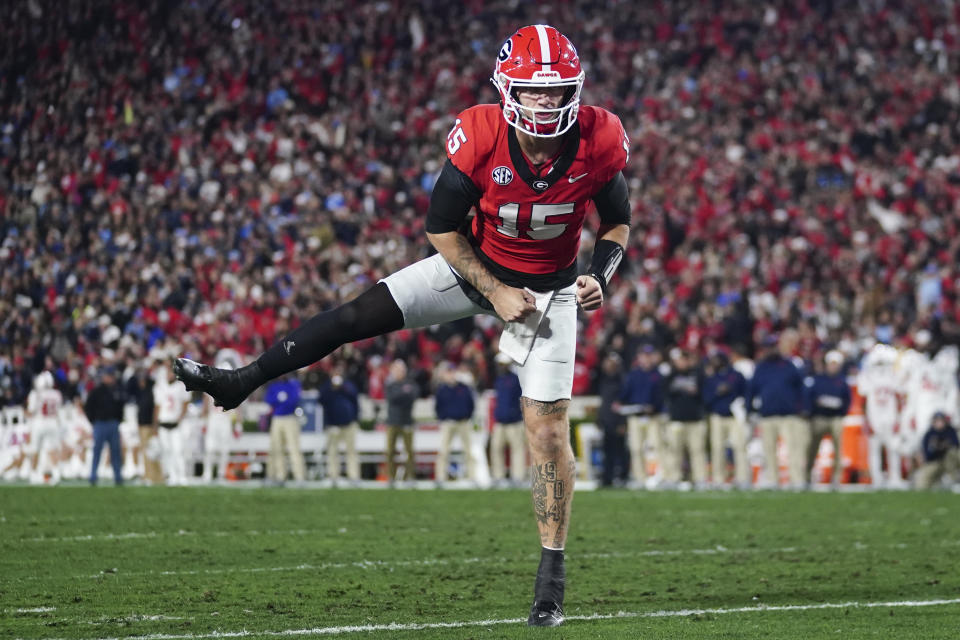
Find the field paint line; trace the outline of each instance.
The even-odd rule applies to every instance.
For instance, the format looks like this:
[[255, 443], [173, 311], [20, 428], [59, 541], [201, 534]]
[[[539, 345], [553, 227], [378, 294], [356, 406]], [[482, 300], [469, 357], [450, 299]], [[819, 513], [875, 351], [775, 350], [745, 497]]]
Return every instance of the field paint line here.
[[[91, 575], [71, 576], [75, 579], [87, 578], [91, 579], [121, 573], [125, 576], [142, 576], [151, 575], [172, 576], [195, 575], [216, 575], [240, 573], [263, 573], [349, 569], [375, 570], [380, 569], [392, 570], [396, 568], [413, 567], [446, 566], [466, 564], [502, 564], [535, 560], [537, 556], [530, 554], [519, 558], [493, 557], [485, 558], [475, 557], [450, 559], [396, 560], [364, 560], [347, 562], [312, 564], [307, 563], [291, 566], [269, 567], [226, 568], [195, 570], [180, 570], [129, 572], [110, 570]], [[802, 549], [791, 547], [775, 549], [729, 549], [722, 547], [717, 548], [682, 550], [654, 550], [631, 552], [590, 552], [568, 556], [567, 561], [573, 561], [587, 559], [622, 559], [640, 557], [656, 557], [686, 555], [714, 555], [726, 553], [792, 553]]]
[[19, 542], [79, 542], [99, 540], [105, 541], [131, 539], [156, 538], [159, 534], [150, 532], [143, 533], [135, 532], [116, 534], [81, 535], [65, 537], [38, 537], [23, 539]]
[[[194, 619], [180, 616], [172, 616], [159, 614], [155, 615], [136, 614], [120, 617], [103, 617], [98, 620], [79, 621], [79, 623], [89, 625], [103, 626], [121, 623], [126, 624], [147, 621], [167, 621], [192, 620]], [[77, 622], [70, 619], [64, 619], [68, 622]]]
[[[305, 563], [291, 566], [226, 568], [186, 570], [148, 571], [130, 572], [113, 570], [103, 571], [96, 574], [73, 575], [70, 579], [96, 579], [106, 575], [143, 576], [152, 575], [171, 576], [276, 573], [285, 572], [335, 570], [339, 569], [392, 570], [396, 568], [464, 565], [473, 564], [502, 564], [535, 560], [540, 556], [533, 554], [520, 557], [475, 557], [448, 559], [381, 560], [366, 560], [313, 564]], [[567, 561], [610, 559], [625, 559], [647, 557], [670, 557], [688, 555], [709, 556], [725, 554], [754, 554], [793, 553], [819, 550], [823, 547], [739, 548], [729, 548], [720, 545], [711, 548], [675, 550], [656, 550], [613, 552], [590, 552], [567, 555]], [[867, 551], [872, 547], [856, 541], [850, 548], [855, 551]], [[894, 543], [880, 548], [901, 549], [909, 548], [905, 543]], [[954, 546], [960, 542], [946, 541], [939, 546]], [[30, 576], [22, 579], [38, 579], [40, 577]]]
[[[358, 625], [293, 629], [274, 631], [265, 630], [261, 631], [213, 631], [208, 633], [186, 634], [152, 634], [137, 636], [99, 638], [94, 640], [190, 640], [255, 637], [318, 636], [331, 636], [369, 632], [426, 630], [477, 627], [524, 623], [526, 618], [509, 618], [472, 621], [421, 623], [395, 623], [371, 625]], [[728, 615], [748, 613], [781, 612], [858, 608], [890, 608], [942, 606], [960, 604], [960, 598], [913, 601], [855, 602], [784, 605], [763, 605], [729, 608], [665, 610], [646, 612], [620, 612], [606, 614], [572, 615], [565, 618], [569, 621], [588, 621], [622, 619], [638, 619], [684, 617], [699, 615]]]
[[[106, 570], [93, 574], [66, 576], [65, 579], [98, 579], [108, 575], [119, 575], [134, 577], [153, 575], [172, 576], [277, 573], [284, 572], [333, 570], [342, 569], [387, 570], [408, 567], [450, 566], [476, 564], [503, 564], [536, 560], [539, 556], [531, 553], [524, 556], [511, 558], [501, 557], [475, 557], [443, 559], [383, 560], [362, 560], [346, 562], [334, 562], [315, 564], [304, 563], [296, 565], [267, 567], [230, 567], [209, 569], [153, 571], [136, 571], [130, 572], [113, 569]], [[643, 557], [670, 557], [688, 555], [709, 556], [725, 554], [790, 553], [817, 551], [825, 547], [731, 548], [718, 545], [710, 548], [698, 549], [653, 550], [613, 552], [589, 552], [567, 555], [567, 561], [638, 558]], [[899, 543], [872, 547], [857, 541], [848, 547], [854, 551], [866, 551], [872, 548], [893, 549], [907, 549], [910, 545]], [[50, 576], [33, 576], [17, 577], [16, 581], [46, 580]], [[946, 547], [958, 546], [960, 541], [943, 541], [937, 546]]]
[[219, 537], [277, 535], [291, 535], [300, 536], [325, 533], [329, 533], [329, 530], [310, 530], [306, 529], [284, 530], [277, 530], [219, 531], [194, 531], [181, 529], [175, 532], [138, 532], [93, 534], [59, 537], [50, 537], [42, 536], [20, 539], [15, 542], [57, 543], [62, 542], [84, 542], [169, 537], [206, 536]]
[[4, 610], [5, 613], [11, 611], [14, 613], [22, 614], [23, 613], [43, 613], [55, 611], [57, 609], [54, 607], [34, 607], [32, 608], [19, 608], [11, 610]]

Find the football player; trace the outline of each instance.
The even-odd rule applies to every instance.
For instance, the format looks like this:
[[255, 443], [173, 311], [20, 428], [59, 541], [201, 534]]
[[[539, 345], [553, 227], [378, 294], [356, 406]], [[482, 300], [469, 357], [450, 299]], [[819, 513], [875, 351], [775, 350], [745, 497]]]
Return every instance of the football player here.
[[31, 484], [43, 484], [48, 470], [51, 474], [51, 484], [57, 484], [60, 479], [59, 455], [61, 447], [60, 411], [63, 405], [62, 395], [54, 386], [53, 375], [48, 371], [42, 371], [34, 378], [34, 388], [28, 395], [26, 408], [27, 420], [31, 428], [30, 448], [32, 469]]
[[[932, 422], [934, 414], [940, 411], [946, 414], [952, 424], [960, 424], [960, 391], [958, 387], [957, 376], [960, 354], [956, 346], [950, 344], [940, 349], [932, 358], [925, 352], [921, 351], [905, 353], [900, 364], [907, 376], [907, 396], [899, 432], [900, 454], [911, 457], [919, 453], [924, 433]], [[918, 347], [929, 347], [930, 339], [925, 336], [918, 341]]]
[[[319, 360], [343, 344], [401, 329], [427, 326], [478, 314], [496, 314], [506, 323], [499, 347], [515, 361], [523, 392], [522, 409], [532, 460], [532, 494], [542, 550], [528, 625], [553, 626], [561, 624], [565, 576], [563, 553], [568, 531], [575, 471], [567, 413], [572, 388], [578, 307], [590, 312], [603, 305], [605, 289], [622, 259], [629, 232], [630, 210], [628, 187], [622, 173], [629, 156], [629, 141], [618, 118], [602, 108], [580, 104], [585, 75], [576, 50], [569, 39], [549, 25], [533, 25], [520, 28], [503, 43], [495, 62], [492, 80], [501, 104], [476, 105], [460, 113], [446, 139], [447, 160], [434, 186], [426, 221], [427, 237], [438, 253], [394, 273], [348, 303], [309, 319], [246, 367], [229, 372], [181, 358], [174, 363], [177, 375], [188, 387], [209, 393], [221, 407], [232, 409], [264, 382]], [[585, 273], [576, 273], [579, 243], [590, 200], [595, 204], [600, 218], [591, 264]]]
[[[857, 380], [857, 391], [865, 399], [865, 413], [868, 448], [868, 463], [872, 484], [877, 487], [898, 487], [907, 485], [901, 476], [901, 458], [895, 439], [897, 428], [900, 420], [899, 397], [902, 388], [898, 382], [900, 378], [896, 370], [898, 354], [895, 348], [884, 344], [879, 344], [874, 346], [864, 359]], [[886, 449], [888, 474], [885, 482], [882, 472], [882, 450]]]
[[[209, 484], [213, 482], [214, 478], [221, 479], [225, 478], [229, 458], [231, 442], [239, 436], [238, 430], [239, 424], [237, 412], [232, 410], [227, 412], [216, 410], [213, 406], [213, 398], [207, 397], [204, 402], [204, 414], [205, 422], [203, 446], [204, 456], [202, 479], [204, 483]], [[216, 476], [213, 471], [215, 463], [217, 468]]]
[[153, 389], [155, 408], [154, 422], [159, 426], [158, 437], [161, 453], [160, 457], [167, 484], [171, 486], [181, 486], [186, 484], [187, 476], [184, 442], [184, 433], [183, 424], [188, 414], [187, 407], [190, 402], [190, 394], [185, 392], [174, 380], [168, 368], [156, 381]]
[[30, 477], [29, 456], [30, 425], [20, 414], [16, 420], [5, 410], [4, 420], [6, 427], [0, 422], [0, 479], [7, 480], [25, 479]]

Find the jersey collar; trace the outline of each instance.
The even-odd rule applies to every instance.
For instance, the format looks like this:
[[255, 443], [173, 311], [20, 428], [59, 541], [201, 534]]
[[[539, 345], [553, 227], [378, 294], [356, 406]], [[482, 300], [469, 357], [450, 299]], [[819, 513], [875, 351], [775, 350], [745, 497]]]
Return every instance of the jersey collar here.
[[542, 193], [566, 174], [573, 162], [579, 149], [580, 139], [580, 129], [579, 122], [576, 122], [566, 134], [566, 140], [564, 146], [549, 172], [543, 177], [534, 174], [520, 148], [516, 133], [513, 127], [509, 127], [507, 133], [509, 150], [512, 163], [517, 173], [529, 187], [538, 194]]

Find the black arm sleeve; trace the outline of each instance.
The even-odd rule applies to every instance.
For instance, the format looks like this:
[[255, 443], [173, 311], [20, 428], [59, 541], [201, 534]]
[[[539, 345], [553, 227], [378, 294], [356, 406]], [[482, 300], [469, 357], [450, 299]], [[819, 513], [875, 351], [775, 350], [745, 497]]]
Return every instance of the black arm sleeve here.
[[481, 194], [479, 189], [470, 178], [451, 163], [449, 158], [443, 167], [432, 192], [426, 223], [426, 232], [431, 233], [444, 233], [458, 230], [472, 207], [478, 204]]
[[602, 223], [607, 224], [630, 224], [630, 216], [629, 189], [622, 172], [617, 172], [613, 178], [601, 188], [593, 198]]

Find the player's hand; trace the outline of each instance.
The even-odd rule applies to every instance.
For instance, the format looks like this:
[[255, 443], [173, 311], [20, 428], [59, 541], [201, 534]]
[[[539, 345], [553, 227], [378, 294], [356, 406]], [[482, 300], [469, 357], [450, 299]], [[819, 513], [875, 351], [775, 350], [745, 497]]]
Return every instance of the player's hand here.
[[592, 311], [601, 307], [603, 303], [603, 293], [598, 280], [592, 276], [588, 275], [579, 275], [576, 281], [576, 285], [577, 289], [576, 294], [578, 303], [584, 311]]
[[535, 300], [533, 296], [525, 290], [504, 285], [496, 289], [491, 296], [490, 300], [498, 316], [506, 322], [521, 321], [536, 310]]

